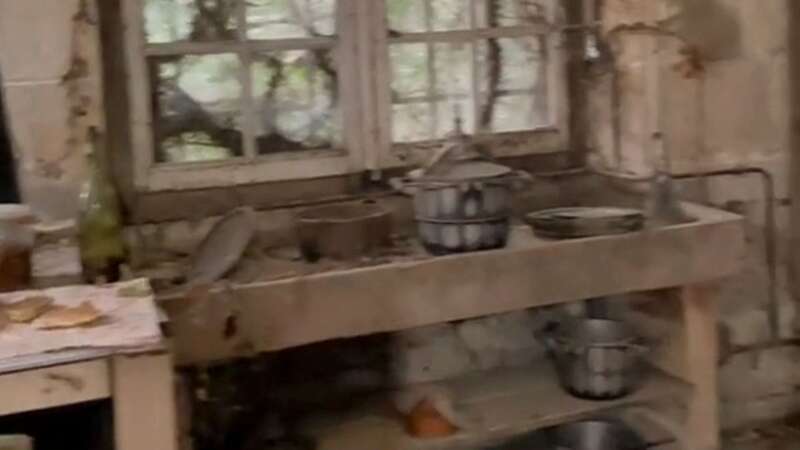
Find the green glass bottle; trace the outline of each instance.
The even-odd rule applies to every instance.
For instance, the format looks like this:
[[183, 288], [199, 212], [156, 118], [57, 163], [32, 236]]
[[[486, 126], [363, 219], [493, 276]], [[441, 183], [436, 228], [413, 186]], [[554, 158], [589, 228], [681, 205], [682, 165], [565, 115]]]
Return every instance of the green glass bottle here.
[[114, 282], [120, 280], [120, 268], [126, 259], [126, 248], [123, 237], [123, 225], [117, 192], [108, 174], [108, 166], [105, 149], [100, 144], [99, 136], [95, 128], [90, 128], [87, 149], [87, 155], [89, 178], [81, 193], [78, 233], [82, 267], [85, 280], [90, 283], [103, 282]]

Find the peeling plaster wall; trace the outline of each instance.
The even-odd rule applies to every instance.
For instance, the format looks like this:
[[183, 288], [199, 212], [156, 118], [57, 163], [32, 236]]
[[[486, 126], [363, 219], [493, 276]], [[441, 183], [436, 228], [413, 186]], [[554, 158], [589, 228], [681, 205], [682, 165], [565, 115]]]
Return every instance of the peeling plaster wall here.
[[[657, 129], [662, 130], [675, 173], [741, 166], [756, 166], [768, 169], [778, 182], [776, 196], [780, 249], [786, 249], [788, 183], [790, 124], [787, 36], [787, 0], [604, 0], [603, 30], [613, 51], [615, 75], [600, 64], [590, 72], [589, 122], [595, 162], [609, 170], [644, 176], [652, 171], [654, 156], [651, 135]], [[83, 149], [88, 125], [103, 126], [102, 82], [95, 0], [0, 0], [0, 69], [24, 199], [45, 215], [58, 218], [75, 215], [77, 195], [85, 176]], [[722, 206], [734, 203], [750, 219], [751, 255], [747, 270], [724, 287], [722, 331], [729, 346], [743, 348], [765, 341], [769, 334], [766, 310], [767, 279], [762, 234], [764, 205], [758, 181], [750, 178], [729, 177], [710, 181], [685, 182], [681, 186], [686, 196]], [[790, 346], [757, 352], [745, 350], [726, 361], [722, 368], [723, 419], [726, 427], [779, 416], [800, 409], [800, 397], [794, 394], [800, 381], [800, 351]], [[783, 313], [781, 337], [795, 337], [795, 304], [787, 293], [786, 255], [781, 253], [780, 294]], [[674, 36], [656, 39], [647, 27], [662, 27]], [[701, 67], [693, 67], [692, 54], [701, 57]]]
[[[610, 60], [600, 61], [592, 71], [589, 105], [591, 161], [604, 169], [634, 176], [650, 175], [658, 158], [652, 136], [655, 131], [661, 131], [674, 173], [687, 173], [738, 167], [758, 167], [768, 170], [776, 180], [776, 196], [770, 200], [776, 208], [779, 261], [778, 290], [782, 315], [780, 335], [785, 339], [796, 337], [796, 304], [789, 293], [788, 271], [789, 249], [789, 181], [791, 124], [788, 34], [789, 0], [604, 0], [602, 33], [612, 51]], [[747, 347], [758, 346], [771, 338], [767, 317], [768, 283], [763, 234], [765, 204], [762, 187], [757, 177], [724, 177], [706, 181], [691, 181], [678, 183], [684, 197], [724, 207], [733, 207], [749, 219], [750, 258], [745, 271], [725, 284], [722, 301], [723, 316], [720, 328], [727, 347], [741, 350], [722, 365], [721, 386], [723, 424], [727, 427], [779, 417], [799, 410], [800, 402], [796, 386], [800, 385], [800, 349], [788, 346], [759, 351], [747, 351]]]
[[0, 0], [0, 67], [13, 148], [19, 171], [19, 180], [23, 200], [32, 205], [42, 215], [53, 218], [73, 217], [77, 209], [78, 193], [85, 177], [84, 152], [88, 127], [93, 125], [102, 128], [102, 83], [97, 26], [98, 22], [94, 0]]

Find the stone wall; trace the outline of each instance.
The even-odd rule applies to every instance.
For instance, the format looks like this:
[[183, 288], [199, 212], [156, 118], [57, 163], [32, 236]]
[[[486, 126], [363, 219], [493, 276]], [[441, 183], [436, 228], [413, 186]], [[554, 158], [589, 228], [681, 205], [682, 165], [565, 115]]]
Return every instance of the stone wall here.
[[742, 212], [749, 220], [750, 260], [745, 272], [725, 285], [721, 331], [728, 349], [737, 348], [736, 355], [724, 362], [721, 378], [724, 426], [733, 427], [749, 421], [771, 419], [797, 410], [800, 400], [795, 394], [800, 374], [797, 348], [767, 344], [771, 337], [767, 313], [769, 281], [764, 246], [765, 207], [770, 201], [776, 210], [779, 269], [777, 282], [781, 311], [781, 339], [795, 338], [795, 303], [790, 296], [787, 279], [789, 255], [789, 177], [791, 138], [791, 117], [788, 38], [788, 0], [665, 0], [641, 2], [630, 0], [606, 0], [602, 14], [602, 33], [610, 52], [593, 65], [590, 100], [592, 162], [598, 167], [632, 177], [649, 176], [659, 158], [654, 132], [661, 131], [673, 174], [745, 167], [765, 168], [775, 180], [776, 194], [766, 202], [759, 175], [715, 177], [711, 179], [680, 182], [679, 187], [686, 197]]
[[84, 155], [88, 126], [102, 127], [102, 82], [97, 30], [98, 20], [94, 0], [0, 0], [0, 73], [5, 94], [6, 108], [23, 198], [41, 214], [55, 218], [71, 217], [75, 214], [80, 187], [85, 178]]
[[[777, 208], [779, 249], [787, 249], [789, 182], [790, 117], [787, 36], [787, 0], [605, 0], [602, 29], [611, 52], [595, 64], [587, 84], [591, 89], [589, 115], [595, 163], [604, 169], [639, 177], [652, 172], [654, 153], [653, 131], [662, 130], [675, 172], [683, 173], [731, 167], [754, 166], [768, 169], [776, 180], [777, 192], [769, 201]], [[88, 125], [104, 126], [95, 0], [0, 0], [0, 69], [15, 153], [19, 162], [23, 197], [39, 211], [56, 218], [74, 215], [78, 190], [85, 176], [82, 153]], [[721, 328], [728, 348], [737, 350], [722, 366], [723, 413], [726, 426], [783, 415], [797, 408], [800, 398], [794, 394], [799, 379], [798, 350], [788, 346], [748, 352], [770, 338], [766, 309], [768, 284], [763, 234], [765, 204], [758, 179], [747, 176], [680, 183], [687, 196], [722, 206], [734, 206], [750, 219], [751, 259], [747, 271], [726, 285]], [[781, 338], [795, 337], [795, 304], [787, 293], [786, 256], [782, 252], [778, 283], [782, 309]]]

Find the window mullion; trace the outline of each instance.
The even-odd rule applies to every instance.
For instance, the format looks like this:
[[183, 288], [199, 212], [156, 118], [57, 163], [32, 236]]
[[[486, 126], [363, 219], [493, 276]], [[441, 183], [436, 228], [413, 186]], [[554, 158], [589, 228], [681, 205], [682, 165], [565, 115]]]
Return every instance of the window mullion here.
[[374, 160], [374, 166], [367, 165], [372, 169], [381, 169], [396, 165], [396, 161], [392, 152], [392, 99], [391, 90], [392, 74], [390, 68], [388, 26], [386, 11], [386, 0], [366, 1], [368, 10], [365, 17], [369, 32], [367, 41], [369, 50], [362, 71], [365, 75], [365, 80], [369, 80], [372, 94], [371, 111], [375, 112], [369, 135], [370, 149], [370, 155]]
[[[252, 60], [253, 56], [249, 48], [245, 45], [241, 45], [237, 53], [239, 57], [241, 65], [239, 77], [242, 87], [242, 96], [241, 98], [243, 143], [244, 157], [249, 160], [254, 159], [257, 155], [255, 129], [256, 118], [253, 102]], [[244, 44], [247, 40], [247, 17], [246, 0], [236, 0], [237, 24], [237, 37], [240, 44]]]
[[144, 5], [143, 0], [130, 0], [122, 2], [121, 6], [123, 15], [125, 48], [129, 74], [131, 131], [134, 171], [134, 183], [137, 189], [147, 189], [149, 170], [154, 161], [154, 140], [152, 132], [152, 118], [151, 89], [148, 71], [149, 62], [146, 56], [146, 37], [143, 16]]
[[[472, 94], [472, 102], [473, 129], [475, 134], [480, 134], [484, 131], [480, 129], [481, 98], [482, 99], [480, 86], [482, 81], [482, 76], [479, 64], [479, 51], [480, 41], [476, 39], [470, 43], [471, 47], [472, 85], [471, 84]], [[483, 5], [483, 1], [479, 0], [470, 0], [470, 23], [471, 29], [477, 29], [480, 25], [480, 17], [478, 14], [478, 8]]]
[[365, 163], [365, 148], [362, 136], [363, 131], [361, 124], [365, 115], [362, 109], [362, 79], [363, 75], [359, 70], [359, 33], [360, 27], [359, 8], [359, 0], [337, 0], [336, 27], [337, 38], [336, 55], [339, 81], [339, 89], [338, 96], [339, 100], [340, 116], [343, 124], [344, 142], [347, 149], [350, 163], [350, 171], [355, 172], [363, 170]]
[[[436, 59], [434, 42], [426, 42], [426, 47], [427, 57], [426, 61], [427, 69], [427, 95], [429, 99], [428, 106], [431, 116], [431, 120], [429, 124], [429, 129], [431, 136], [435, 135], [439, 127], [438, 120], [438, 102], [433, 100], [437, 94], [436, 90], [437, 80], [437, 76], [435, 68]], [[433, 32], [433, 9], [431, 1], [424, 0], [425, 19], [426, 31]]]

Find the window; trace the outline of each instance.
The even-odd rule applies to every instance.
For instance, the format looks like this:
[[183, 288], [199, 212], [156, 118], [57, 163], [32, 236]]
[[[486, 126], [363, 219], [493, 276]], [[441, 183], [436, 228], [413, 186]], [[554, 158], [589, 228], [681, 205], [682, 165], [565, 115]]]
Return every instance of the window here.
[[336, 175], [403, 165], [411, 152], [429, 149], [452, 131], [456, 115], [462, 116], [466, 130], [489, 142], [501, 156], [563, 150], [566, 142], [564, 88], [557, 30], [557, 0], [125, 0], [125, 11], [136, 185], [141, 190], [174, 190]]

